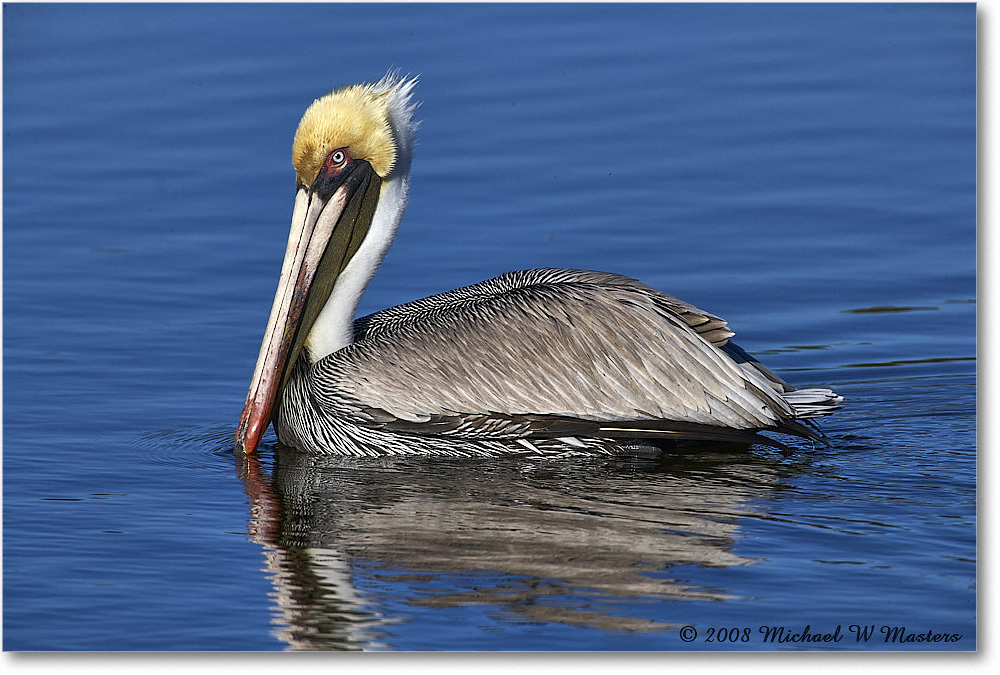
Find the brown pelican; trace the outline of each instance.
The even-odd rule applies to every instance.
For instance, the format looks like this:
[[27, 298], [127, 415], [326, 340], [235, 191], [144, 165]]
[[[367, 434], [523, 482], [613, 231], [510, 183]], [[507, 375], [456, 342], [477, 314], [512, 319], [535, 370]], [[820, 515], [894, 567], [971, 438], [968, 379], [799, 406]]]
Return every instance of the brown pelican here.
[[677, 441], [755, 442], [762, 429], [816, 439], [818, 434], [800, 421], [832, 412], [841, 398], [828, 389], [794, 389], [733, 343], [725, 320], [629, 278], [605, 272], [558, 269], [520, 271], [354, 319], [360, 299], [391, 243], [406, 205], [415, 129], [412, 80], [389, 74], [377, 83], [340, 88], [313, 102], [299, 124], [292, 148], [297, 187], [290, 234], [279, 283], [237, 435], [237, 450], [253, 452], [272, 419], [280, 442], [311, 453], [366, 455], [390, 454], [491, 455], [506, 453], [607, 453]]

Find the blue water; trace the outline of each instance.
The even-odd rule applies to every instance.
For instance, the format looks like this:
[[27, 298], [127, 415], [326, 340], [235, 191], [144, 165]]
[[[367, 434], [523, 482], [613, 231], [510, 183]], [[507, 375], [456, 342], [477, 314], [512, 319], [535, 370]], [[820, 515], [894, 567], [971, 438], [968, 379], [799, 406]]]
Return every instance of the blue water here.
[[[3, 645], [6, 650], [270, 650], [293, 649], [485, 650], [972, 649], [976, 648], [976, 14], [975, 5], [262, 5], [8, 5], [3, 7]], [[230, 448], [273, 294], [291, 212], [290, 140], [304, 107], [334, 86], [378, 78], [392, 67], [420, 76], [420, 132], [410, 205], [398, 238], [362, 303], [364, 313], [519, 268], [554, 266], [603, 269], [633, 276], [727, 318], [742, 344], [794, 384], [830, 386], [846, 397], [844, 409], [823, 424], [830, 446], [672, 455], [659, 462], [398, 461], [318, 460], [278, 451], [270, 433], [259, 461], [243, 465]], [[821, 643], [767, 640], [767, 629], [800, 636], [806, 629], [841, 640]], [[928, 634], [950, 642], [902, 642], [903, 635]]]

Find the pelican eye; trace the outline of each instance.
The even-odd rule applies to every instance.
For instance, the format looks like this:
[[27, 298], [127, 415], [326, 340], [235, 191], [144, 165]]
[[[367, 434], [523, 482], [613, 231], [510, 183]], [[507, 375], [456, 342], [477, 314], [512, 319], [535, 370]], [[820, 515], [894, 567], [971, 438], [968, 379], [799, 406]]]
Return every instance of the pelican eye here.
[[317, 180], [324, 177], [329, 178], [336, 178], [342, 174], [353, 161], [346, 148], [335, 149], [327, 155], [317, 177]]
[[325, 171], [329, 173], [335, 173], [344, 168], [350, 162], [351, 158], [346, 149], [347, 148], [341, 148], [331, 152], [327, 157], [324, 166]]
[[312, 190], [319, 190], [328, 197], [353, 170], [355, 163], [346, 146], [332, 151], [327, 155], [312, 185]]

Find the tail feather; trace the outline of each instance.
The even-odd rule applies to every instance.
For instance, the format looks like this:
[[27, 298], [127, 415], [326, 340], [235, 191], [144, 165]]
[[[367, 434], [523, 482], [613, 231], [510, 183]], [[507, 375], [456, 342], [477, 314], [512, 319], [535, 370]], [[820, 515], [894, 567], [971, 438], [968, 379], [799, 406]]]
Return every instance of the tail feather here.
[[780, 394], [782, 398], [791, 406], [797, 419], [808, 419], [825, 416], [838, 409], [843, 397], [828, 389], [810, 388], [808, 389], [798, 389]]

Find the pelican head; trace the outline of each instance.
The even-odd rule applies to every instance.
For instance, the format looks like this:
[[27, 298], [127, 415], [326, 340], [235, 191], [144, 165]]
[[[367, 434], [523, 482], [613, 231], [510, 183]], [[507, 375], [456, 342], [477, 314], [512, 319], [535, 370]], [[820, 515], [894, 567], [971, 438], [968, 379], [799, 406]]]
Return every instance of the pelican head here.
[[288, 243], [275, 298], [236, 437], [237, 450], [253, 453], [270, 422], [280, 393], [303, 353], [312, 363], [352, 342], [351, 325], [360, 297], [391, 243], [405, 207], [415, 128], [411, 95], [415, 81], [389, 74], [377, 83], [340, 88], [313, 102], [301, 118], [293, 143], [293, 163], [296, 174], [296, 194]]

